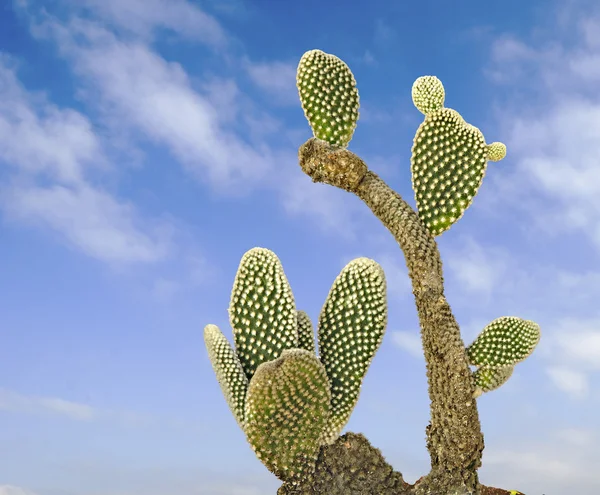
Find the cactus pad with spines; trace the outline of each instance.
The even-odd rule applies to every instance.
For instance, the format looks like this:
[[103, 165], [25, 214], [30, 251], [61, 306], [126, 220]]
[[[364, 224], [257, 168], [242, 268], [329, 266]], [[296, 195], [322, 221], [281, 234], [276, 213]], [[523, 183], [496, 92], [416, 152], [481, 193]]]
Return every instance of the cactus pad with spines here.
[[229, 309], [230, 324], [233, 330], [236, 352], [246, 375], [249, 381], [260, 363], [277, 359], [283, 350], [298, 347], [297, 316], [293, 295], [279, 259], [272, 251], [264, 248], [254, 248], [243, 254], [235, 279]]
[[314, 331], [312, 323], [309, 317], [306, 312], [302, 311], [297, 311], [298, 333], [298, 347], [309, 351], [316, 355], [315, 341], [314, 338]]
[[476, 398], [480, 396], [484, 393], [488, 392], [497, 388], [504, 384], [511, 376], [514, 370], [514, 366], [492, 367], [483, 366], [474, 371], [473, 375], [475, 382], [475, 391], [472, 397]]
[[495, 142], [487, 145], [483, 135], [477, 127], [467, 123], [456, 110], [443, 107], [444, 91], [440, 81], [432, 76], [426, 76], [418, 79], [413, 86], [413, 101], [416, 107], [425, 114], [425, 119], [418, 129], [413, 141], [411, 161], [412, 187], [415, 192], [418, 214], [430, 232], [436, 237], [447, 230], [462, 217], [466, 209], [471, 205], [484, 177], [488, 160], [497, 161], [505, 157], [506, 149], [503, 143]]
[[230, 408], [239, 426], [243, 428], [245, 398], [248, 386], [248, 380], [244, 372], [241, 364], [235, 352], [227, 339], [216, 325], [208, 324], [204, 329], [204, 340], [212, 366], [217, 378], [218, 382]]
[[488, 148], [488, 160], [495, 162], [503, 159], [506, 155], [506, 147], [503, 143], [499, 142], [494, 142], [489, 144], [487, 148]]
[[317, 332], [319, 345], [319, 356], [331, 381], [332, 393], [332, 409], [328, 428], [324, 435], [324, 444], [333, 443], [347, 422], [358, 398], [362, 381], [373, 357], [381, 343], [387, 322], [386, 280], [383, 270], [375, 261], [365, 258], [357, 258], [346, 265], [335, 280], [319, 316]]
[[436, 76], [421, 76], [414, 81], [412, 88], [412, 97], [415, 107], [424, 114], [430, 113], [443, 107], [445, 96], [445, 91], [442, 83]]
[[302, 56], [297, 69], [297, 86], [303, 110], [316, 138], [323, 140], [343, 148], [347, 147], [353, 135], [359, 115], [359, 97], [355, 79], [350, 69], [342, 60], [335, 56], [319, 50], [309, 50]]
[[512, 316], [504, 316], [492, 321], [483, 330], [471, 345], [467, 349], [468, 360], [470, 365], [495, 367], [502, 366], [512, 366], [526, 359], [533, 351], [540, 339], [540, 327], [535, 322]]
[[318, 358], [312, 352], [302, 349], [284, 350], [278, 359], [261, 364], [257, 369], [249, 384], [245, 412], [245, 430], [247, 438], [257, 456], [269, 470], [282, 480], [291, 483], [299, 481], [312, 473], [321, 443], [321, 436], [329, 417], [331, 396], [330, 384], [325, 369]]

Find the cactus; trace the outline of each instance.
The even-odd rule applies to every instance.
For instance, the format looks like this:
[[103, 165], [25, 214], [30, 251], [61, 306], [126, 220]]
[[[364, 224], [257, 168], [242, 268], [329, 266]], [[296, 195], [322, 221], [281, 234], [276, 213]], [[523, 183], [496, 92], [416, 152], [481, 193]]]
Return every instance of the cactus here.
[[229, 311], [234, 334], [235, 352], [215, 325], [206, 325], [205, 336], [209, 357], [229, 406], [259, 459], [284, 482], [277, 495], [369, 493], [423, 495], [435, 493], [480, 495], [483, 489], [477, 474], [484, 446], [476, 398], [506, 383], [518, 363], [531, 354], [541, 338], [538, 324], [515, 317], [502, 317], [490, 323], [470, 346], [465, 347], [458, 324], [444, 295], [442, 263], [435, 237], [451, 227], [470, 206], [482, 182], [488, 161], [499, 161], [506, 156], [506, 146], [498, 141], [487, 145], [479, 128], [467, 123], [456, 110], [444, 108], [445, 92], [441, 81], [432, 75], [418, 78], [412, 86], [412, 102], [425, 117], [414, 138], [411, 161], [412, 182], [417, 202], [416, 211], [348, 148], [358, 117], [359, 100], [354, 77], [345, 62], [318, 49], [304, 53], [297, 68], [297, 85], [301, 103], [314, 135], [298, 149], [299, 166], [313, 181], [328, 184], [357, 195], [392, 234], [404, 254], [415, 297], [426, 364], [431, 416], [426, 432], [432, 470], [411, 486], [405, 483], [363, 436], [348, 433], [338, 438], [357, 401], [365, 374], [381, 343], [387, 321], [386, 281], [383, 271], [374, 261], [359, 257], [344, 267], [333, 284], [317, 321], [317, 357], [312, 323], [305, 312], [296, 310], [294, 299], [278, 259], [271, 251], [255, 248], [244, 255], [236, 278]]
[[359, 115], [359, 97], [354, 76], [346, 64], [334, 55], [325, 53], [320, 50], [312, 50], [305, 53], [300, 60], [297, 70], [297, 85], [303, 110], [315, 136], [334, 145], [345, 148], [350, 141], [354, 132]]
[[331, 398], [331, 387], [324, 367], [314, 354], [304, 349], [289, 349], [284, 351], [278, 359], [262, 363], [257, 369], [249, 385], [245, 410], [245, 432], [250, 443], [258, 458], [279, 478], [293, 484], [311, 475], [320, 448], [323, 431], [329, 418]]
[[417, 79], [413, 85], [412, 94], [413, 102], [419, 111], [425, 114], [425, 119], [416, 132], [413, 143], [411, 161], [412, 184], [415, 194], [418, 213], [431, 233], [436, 236], [447, 230], [462, 217], [466, 209], [470, 206], [482, 183], [488, 160], [498, 161], [505, 157], [506, 148], [502, 143], [496, 142], [487, 145], [481, 131], [473, 125], [467, 123], [457, 111], [443, 106], [445, 94], [441, 81], [433, 76], [424, 76]]
[[325, 443], [331, 443], [336, 439], [348, 420], [357, 401], [362, 380], [374, 355], [381, 343], [387, 322], [386, 287], [384, 272], [378, 264], [366, 258], [358, 258], [347, 264], [335, 280], [319, 316], [318, 327], [319, 355], [331, 380], [332, 390], [332, 411], [329, 429], [324, 438]]
[[414, 105], [420, 112], [426, 115], [436, 110], [443, 108], [445, 96], [445, 91], [442, 83], [436, 76], [424, 76], [417, 78], [413, 84], [411, 93]]
[[272, 251], [262, 248], [254, 248], [244, 254], [236, 275], [230, 301], [229, 316], [234, 336], [236, 352], [249, 381], [260, 364], [277, 358], [283, 350], [298, 347], [297, 317], [293, 295], [279, 259]]
[[540, 327], [535, 322], [512, 316], [505, 316], [494, 320], [488, 324], [471, 345], [466, 348], [469, 364], [477, 366], [488, 366], [492, 367], [513, 366], [527, 358], [533, 351], [540, 339]]
[[314, 332], [313, 328], [312, 323], [308, 315], [303, 311], [298, 311], [297, 314], [298, 336], [298, 347], [314, 353], [312, 354], [316, 353], [315, 343], [314, 338]]
[[335, 280], [322, 309], [318, 324], [319, 358], [316, 353], [312, 323], [305, 312], [296, 310], [294, 298], [280, 261], [272, 251], [264, 248], [253, 248], [243, 255], [235, 277], [229, 308], [230, 323], [234, 333], [235, 351], [216, 325], [205, 326], [204, 337], [209, 357], [221, 388], [231, 410], [257, 456], [270, 471], [290, 485], [310, 478], [320, 446], [336, 441], [358, 399], [362, 381], [370, 363], [381, 342], [387, 321], [386, 286], [383, 270], [375, 261], [365, 258], [355, 259], [346, 265]]
[[488, 392], [497, 388], [504, 384], [512, 375], [514, 370], [514, 366], [494, 367], [482, 366], [473, 373], [475, 384], [475, 390], [472, 397], [476, 398], [482, 395], [483, 393]]
[[204, 339], [208, 354], [222, 391], [233, 414], [239, 426], [243, 429], [245, 400], [248, 384], [248, 379], [239, 360], [237, 355], [226, 338], [216, 325], [210, 324], [204, 328]]

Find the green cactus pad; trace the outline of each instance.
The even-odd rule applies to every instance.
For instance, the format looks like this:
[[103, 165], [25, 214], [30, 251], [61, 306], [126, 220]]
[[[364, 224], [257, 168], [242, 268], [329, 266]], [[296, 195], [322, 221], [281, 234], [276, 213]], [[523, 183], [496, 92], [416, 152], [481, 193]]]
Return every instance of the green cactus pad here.
[[292, 292], [278, 257], [270, 250], [263, 248], [253, 248], [243, 255], [234, 282], [229, 309], [230, 324], [233, 330], [236, 352], [249, 381], [260, 363], [278, 358], [283, 350], [298, 347], [297, 319], [295, 304]]
[[248, 389], [245, 412], [245, 430], [247, 438], [257, 456], [265, 466], [281, 480], [292, 483], [299, 481], [313, 472], [320, 446], [320, 439], [329, 417], [331, 396], [330, 386], [325, 369], [317, 357], [309, 351], [302, 349], [284, 350], [278, 359], [260, 365], [251, 380]]
[[476, 398], [480, 396], [484, 393], [488, 392], [497, 388], [504, 384], [511, 376], [514, 370], [514, 366], [506, 366], [497, 368], [489, 367], [482, 367], [477, 369], [473, 374], [475, 382], [475, 391], [472, 397]]
[[[467, 123], [457, 111], [446, 107], [427, 114], [417, 131], [413, 143], [411, 161], [412, 184], [415, 194], [419, 216], [434, 236], [439, 235], [460, 219], [471, 204], [483, 180], [490, 150], [486, 144], [483, 135], [479, 129]], [[499, 143], [494, 143], [491, 152], [495, 159], [499, 156]]]
[[349, 418], [358, 398], [362, 381], [373, 357], [381, 343], [387, 322], [386, 280], [383, 270], [375, 261], [365, 258], [358, 258], [347, 264], [342, 270], [334, 282], [319, 316], [318, 327], [319, 356], [326, 370], [332, 386], [332, 411], [328, 428], [324, 435], [323, 443], [332, 443], [339, 435]]
[[315, 341], [314, 338], [314, 330], [310, 319], [306, 312], [302, 311], [297, 311], [298, 333], [298, 347], [309, 351], [316, 355]]
[[413, 102], [417, 109], [424, 114], [427, 114], [439, 109], [443, 108], [445, 93], [442, 82], [436, 76], [423, 76], [416, 79], [412, 87], [412, 96]]
[[496, 319], [487, 325], [471, 345], [467, 349], [469, 364], [480, 366], [512, 366], [526, 359], [533, 351], [540, 339], [540, 327], [533, 321], [511, 316], [506, 316]]
[[208, 324], [204, 329], [204, 340], [212, 366], [222, 391], [233, 414], [240, 427], [243, 429], [245, 396], [248, 388], [248, 380], [243, 370], [238, 358], [226, 337], [222, 333], [216, 325]]
[[359, 115], [359, 97], [355, 79], [349, 67], [337, 57], [319, 50], [309, 50], [302, 56], [297, 69], [297, 86], [303, 110], [316, 138], [323, 140], [331, 144], [346, 148], [354, 132]]
[[496, 162], [503, 159], [506, 155], [506, 147], [503, 143], [499, 142], [493, 142], [487, 146], [488, 154], [488, 160], [491, 161]]

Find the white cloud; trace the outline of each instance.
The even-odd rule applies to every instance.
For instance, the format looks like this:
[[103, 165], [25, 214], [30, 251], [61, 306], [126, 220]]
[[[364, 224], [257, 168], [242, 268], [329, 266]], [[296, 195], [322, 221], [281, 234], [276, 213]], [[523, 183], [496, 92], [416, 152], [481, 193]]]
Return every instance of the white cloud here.
[[46, 101], [44, 95], [27, 93], [18, 80], [15, 72], [18, 67], [14, 61], [0, 53], [0, 161], [28, 173], [44, 173], [57, 180], [71, 184], [80, 182], [85, 167], [97, 164], [102, 155], [101, 145], [93, 131], [91, 124], [82, 114], [69, 109], [60, 109]]
[[[356, 235], [354, 216], [361, 205], [356, 205], [345, 191], [336, 190], [328, 185], [313, 183], [309, 177], [303, 174], [295, 174], [286, 171], [280, 177], [284, 178], [282, 193], [283, 206], [288, 213], [309, 215], [314, 219], [313, 224], [323, 231], [347, 239], [353, 239]], [[295, 167], [299, 169], [296, 158]]]
[[589, 388], [586, 375], [583, 373], [567, 367], [565, 366], [551, 366], [546, 368], [546, 372], [557, 388], [565, 392], [575, 398], [583, 398], [588, 395]]
[[26, 489], [20, 487], [9, 485], [0, 485], [0, 495], [35, 495], [35, 493]]
[[252, 63], [248, 61], [244, 65], [250, 77], [255, 84], [263, 90], [268, 93], [270, 97], [275, 97], [277, 101], [283, 104], [300, 105], [296, 83], [296, 74], [297, 64], [287, 63], [278, 61], [274, 62]]
[[529, 494], [562, 494], [575, 493], [579, 495], [596, 495], [600, 486], [600, 482], [595, 467], [598, 461], [598, 452], [593, 445], [583, 445], [567, 444], [563, 441], [557, 442], [553, 439], [556, 435], [551, 434], [541, 443], [533, 443], [522, 438], [502, 441], [509, 447], [496, 447], [487, 445], [483, 455], [483, 465], [479, 472], [482, 483], [491, 486], [500, 486], [507, 489], [518, 489]]
[[71, 0], [73, 7], [90, 6], [99, 16], [112, 22], [122, 28], [147, 38], [158, 28], [169, 29], [187, 38], [208, 44], [217, 46], [225, 44], [228, 40], [226, 34], [217, 20], [192, 3], [185, 0], [82, 0]]
[[0, 57], [0, 161], [14, 168], [13, 180], [0, 188], [0, 204], [9, 218], [45, 224], [61, 234], [71, 244], [90, 256], [105, 261], [134, 262], [153, 262], [167, 254], [168, 230], [146, 224], [131, 205], [121, 202], [107, 192], [87, 182], [86, 175], [90, 167], [101, 169], [107, 167], [102, 145], [87, 118], [71, 109], [61, 109], [49, 103], [43, 95], [28, 94], [17, 79], [14, 64], [6, 57]]
[[117, 201], [109, 194], [85, 185], [73, 188], [58, 185], [49, 187], [28, 187], [14, 186], [0, 192], [0, 204], [11, 218], [35, 224], [42, 223], [63, 234], [69, 243], [91, 257], [108, 262], [152, 262], [163, 258], [168, 252], [167, 232], [156, 229], [155, 233], [146, 233], [136, 227], [136, 214], [133, 206]]
[[507, 272], [507, 266], [506, 255], [498, 249], [493, 247], [482, 247], [473, 237], [463, 237], [463, 242], [443, 257], [444, 264], [456, 279], [461, 289], [465, 291], [480, 294], [488, 300], [493, 291], [497, 289], [500, 282], [504, 279]]
[[[549, 236], [557, 236], [570, 232], [581, 232], [600, 250], [600, 184], [596, 156], [600, 155], [600, 99], [596, 87], [600, 79], [600, 48], [593, 27], [599, 25], [600, 15], [596, 12], [586, 14], [570, 12], [570, 16], [548, 42], [535, 45], [504, 34], [494, 43], [488, 75], [498, 82], [509, 84], [520, 91], [511, 104], [502, 103], [498, 112], [508, 150], [506, 167], [496, 166], [490, 175], [488, 200], [493, 202], [492, 210], [502, 204], [504, 208], [513, 208], [530, 215], [537, 231]], [[576, 36], [576, 42], [570, 47], [556, 42], [559, 32]]]
[[[98, 23], [76, 17], [65, 23], [47, 14], [38, 22], [30, 11], [31, 32], [39, 38], [55, 41], [64, 57], [71, 62], [76, 74], [85, 81], [86, 91], [81, 92], [119, 132], [135, 133], [167, 147], [190, 174], [219, 194], [233, 196], [248, 194], [257, 188], [271, 188], [280, 196], [285, 212], [313, 217], [322, 230], [351, 238], [354, 229], [352, 198], [340, 199], [344, 193], [325, 186], [314, 185], [298, 168], [296, 149], [290, 152], [274, 149], [261, 140], [265, 134], [262, 124], [267, 123], [267, 133], [282, 132], [278, 122], [262, 111], [228, 79], [212, 80], [192, 79], [179, 64], [168, 62], [140, 39], [122, 39]], [[241, 138], [227, 126], [233, 123], [240, 124], [239, 114], [247, 127], [247, 141]], [[216, 90], [218, 85], [225, 85], [226, 95]], [[258, 122], [262, 132], [255, 132]], [[291, 90], [295, 91], [293, 80]]]
[[81, 422], [105, 422], [109, 424], [140, 428], [157, 427], [162, 430], [166, 428], [176, 430], [183, 430], [189, 433], [206, 432], [206, 427], [202, 421], [192, 421], [176, 417], [153, 415], [120, 409], [111, 409], [91, 406], [83, 403], [67, 400], [57, 397], [53, 397], [22, 394], [11, 390], [0, 388], [0, 411], [8, 411], [14, 413], [32, 415], [51, 415]]
[[79, 421], [88, 421], [94, 419], [96, 415], [95, 409], [87, 405], [52, 397], [44, 397], [26, 396], [4, 389], [0, 389], [0, 410], [5, 410], [24, 413], [50, 413], [68, 417], [68, 418]]
[[485, 465], [496, 464], [502, 464], [508, 469], [514, 469], [523, 472], [527, 472], [537, 477], [542, 476], [547, 476], [554, 480], [567, 481], [574, 478], [578, 473], [577, 466], [563, 459], [554, 458], [539, 452], [531, 451], [503, 450], [492, 451], [488, 453], [487, 449], [484, 458]]
[[[198, 179], [209, 182], [213, 188], [230, 193], [244, 191], [263, 180], [267, 171], [273, 166], [274, 158], [268, 147], [260, 145], [253, 147], [220, 126], [220, 109], [210, 100], [193, 89], [189, 76], [179, 64], [168, 62], [140, 41], [120, 41], [116, 35], [95, 23], [76, 18], [66, 25], [53, 18], [48, 18], [45, 22], [32, 28], [38, 35], [49, 37], [57, 41], [62, 52], [73, 64], [75, 70], [93, 90], [90, 96], [103, 112], [118, 120], [121, 125], [141, 131], [146, 138], [166, 146]], [[230, 112], [234, 93], [224, 102]], [[79, 43], [82, 37], [87, 43]]]
[[420, 331], [417, 329], [413, 331], [395, 331], [391, 332], [391, 337], [392, 343], [417, 358], [423, 358], [423, 352]]
[[564, 353], [564, 357], [571, 360], [575, 364], [598, 371], [600, 371], [600, 330], [596, 322], [593, 331], [590, 324], [590, 330], [577, 331], [572, 329], [569, 333], [561, 332], [556, 335], [556, 340], [559, 347], [556, 352]]

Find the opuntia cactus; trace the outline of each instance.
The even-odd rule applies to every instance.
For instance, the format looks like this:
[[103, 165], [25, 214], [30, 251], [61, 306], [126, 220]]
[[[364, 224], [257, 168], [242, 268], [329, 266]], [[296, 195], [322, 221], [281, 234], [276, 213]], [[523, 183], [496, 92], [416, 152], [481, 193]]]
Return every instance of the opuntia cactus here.
[[245, 433], [255, 453], [265, 466], [279, 478], [292, 484], [310, 476], [322, 442], [322, 436], [330, 417], [331, 399], [331, 387], [325, 368], [314, 354], [304, 349], [286, 349], [278, 359], [262, 363], [256, 371], [250, 383], [247, 395], [245, 413]]
[[487, 145], [481, 131], [473, 125], [466, 123], [460, 114], [455, 110], [443, 107], [445, 94], [441, 81], [433, 76], [422, 76], [415, 81], [412, 90], [413, 103], [425, 116], [423, 123], [419, 126], [413, 142], [411, 162], [412, 183], [415, 195], [419, 215], [433, 235], [438, 236], [460, 219], [471, 204], [482, 182], [488, 160], [497, 161], [503, 159], [506, 153], [506, 147], [501, 143], [497, 142]]
[[348, 145], [354, 132], [359, 115], [359, 97], [354, 76], [346, 64], [336, 56], [325, 53], [320, 50], [312, 50], [305, 53], [300, 60], [297, 70], [297, 85], [302, 106], [306, 117], [313, 131], [315, 137], [344, 148]]
[[312, 324], [306, 312], [296, 310], [294, 299], [277, 257], [271, 251], [257, 248], [246, 253], [240, 264], [229, 310], [236, 348], [235, 352], [214, 324], [205, 327], [205, 340], [212, 365], [231, 409], [260, 460], [284, 482], [277, 495], [323, 494], [342, 495], [364, 493], [426, 495], [479, 495], [482, 488], [477, 475], [484, 447], [476, 402], [476, 398], [499, 387], [513, 375], [515, 365], [531, 354], [541, 337], [538, 324], [515, 317], [501, 317], [490, 323], [470, 346], [466, 347], [444, 293], [442, 265], [435, 237], [453, 225], [471, 204], [482, 182], [488, 161], [500, 161], [506, 154], [506, 146], [498, 141], [487, 145], [480, 129], [466, 122], [456, 110], [444, 107], [446, 93], [440, 80], [432, 75], [418, 78], [412, 86], [413, 103], [425, 116], [414, 137], [411, 161], [412, 182], [417, 202], [417, 212], [347, 148], [358, 120], [359, 97], [354, 77], [348, 66], [337, 57], [314, 49], [303, 55], [297, 69], [297, 84], [301, 103], [314, 135], [298, 151], [300, 168], [316, 182], [325, 183], [356, 194], [394, 236], [404, 254], [415, 297], [426, 364], [431, 416], [426, 432], [432, 470], [410, 487], [385, 462], [380, 453], [358, 434], [339, 437], [357, 401], [365, 374], [381, 342], [387, 322], [386, 282], [383, 270], [375, 261], [360, 257], [346, 265], [333, 283], [317, 322], [317, 357]]
[[506, 316], [495, 319], [487, 325], [471, 345], [467, 347], [467, 356], [471, 365], [492, 367], [513, 366], [527, 358], [533, 351], [540, 339], [540, 327], [535, 322], [512, 316]]
[[386, 285], [383, 270], [375, 261], [365, 258], [352, 259], [342, 270], [334, 282], [321, 312], [317, 329], [320, 357], [316, 356], [312, 323], [305, 312], [296, 310], [294, 298], [280, 261], [272, 251], [262, 248], [254, 248], [244, 254], [236, 274], [229, 307], [230, 322], [234, 332], [235, 352], [217, 326], [210, 324], [205, 327], [204, 336], [208, 354], [220, 385], [231, 410], [257, 456], [276, 476], [292, 485], [310, 477], [320, 447], [335, 441], [348, 420], [358, 398], [362, 382], [371, 361], [381, 342], [387, 322]]
[[314, 338], [314, 330], [310, 319], [306, 312], [302, 311], [298, 311], [297, 314], [298, 336], [298, 347], [309, 351], [313, 353], [316, 353], [315, 343]]
[[364, 258], [359, 258], [349, 263], [335, 280], [319, 316], [318, 327], [319, 355], [331, 380], [332, 392], [332, 409], [329, 429], [324, 438], [325, 443], [331, 443], [336, 439], [348, 420], [357, 401], [362, 381], [373, 357], [381, 343], [387, 323], [386, 284], [383, 269], [371, 260]]
[[493, 367], [483, 366], [476, 370], [473, 374], [475, 381], [475, 390], [473, 394], [474, 399], [480, 396], [484, 393], [488, 392], [497, 388], [504, 384], [512, 375], [514, 370], [514, 366]]

